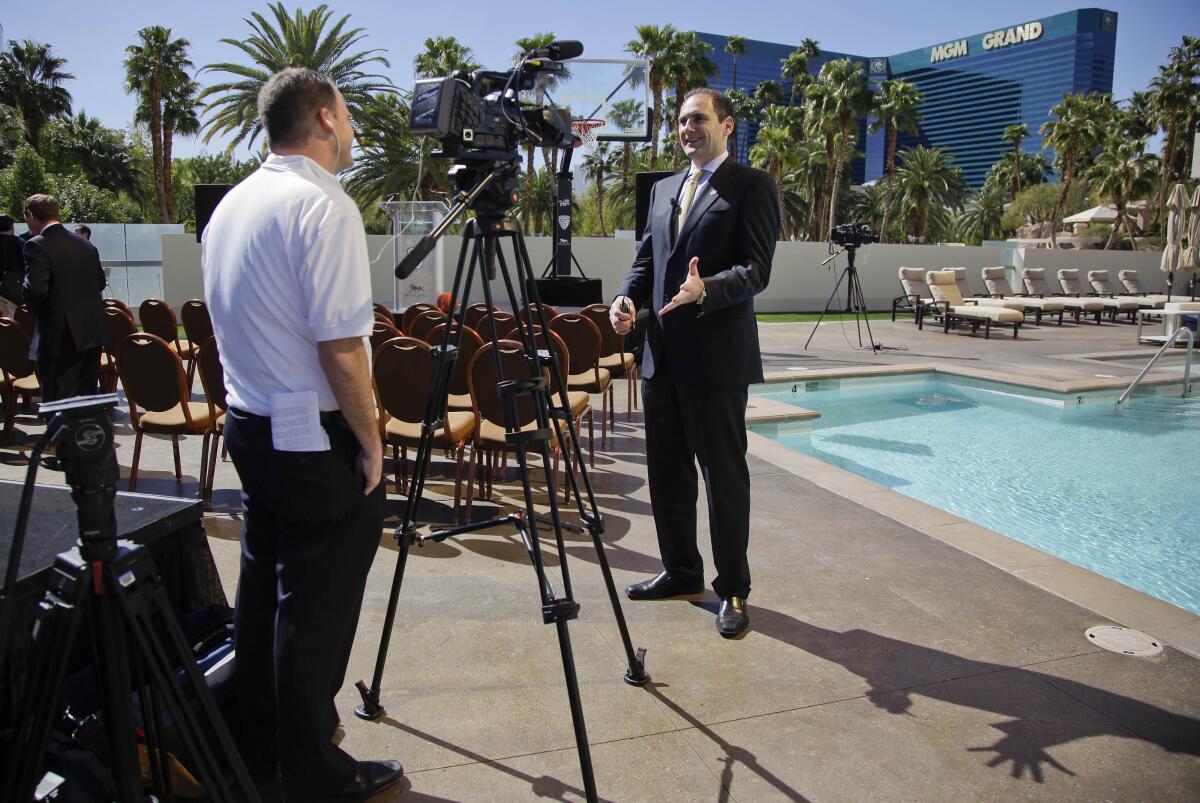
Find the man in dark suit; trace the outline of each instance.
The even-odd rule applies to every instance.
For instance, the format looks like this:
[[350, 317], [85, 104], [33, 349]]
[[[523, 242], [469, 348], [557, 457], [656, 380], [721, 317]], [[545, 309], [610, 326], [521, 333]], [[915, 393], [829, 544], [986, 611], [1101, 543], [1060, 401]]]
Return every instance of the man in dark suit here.
[[37, 362], [43, 402], [97, 393], [101, 348], [108, 340], [101, 293], [106, 283], [97, 249], [86, 240], [67, 230], [59, 220], [59, 205], [52, 196], [40, 194], [29, 197], [24, 204], [24, 213], [31, 235], [23, 248], [27, 268], [24, 285], [24, 300], [37, 322], [30, 355]]
[[16, 307], [23, 302], [24, 262], [22, 254], [25, 242], [14, 234], [14, 219], [7, 215], [0, 215], [0, 316], [12, 317]]
[[615, 329], [622, 335], [630, 329], [638, 303], [648, 303], [651, 311], [642, 368], [649, 486], [664, 572], [626, 589], [630, 599], [660, 599], [703, 591], [703, 562], [696, 545], [697, 472], [694, 463], [698, 460], [705, 479], [712, 546], [717, 575], [711, 586], [722, 600], [715, 626], [725, 638], [739, 635], [749, 624], [745, 601], [751, 589], [747, 555], [750, 495], [744, 420], [749, 384], [763, 381], [753, 297], [767, 286], [779, 227], [779, 211], [774, 181], [768, 174], [728, 159], [728, 140], [736, 124], [728, 97], [711, 89], [696, 89], [684, 99], [677, 128], [680, 143], [692, 162], [688, 171], [661, 181], [653, 186], [648, 223], [635, 262], [609, 312]]

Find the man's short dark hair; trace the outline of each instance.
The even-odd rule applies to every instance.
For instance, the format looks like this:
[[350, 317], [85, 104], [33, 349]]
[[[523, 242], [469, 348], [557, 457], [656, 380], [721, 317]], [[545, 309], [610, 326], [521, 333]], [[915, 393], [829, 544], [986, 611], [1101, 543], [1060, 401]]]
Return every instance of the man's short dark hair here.
[[273, 147], [294, 147], [304, 144], [312, 132], [313, 119], [322, 107], [336, 112], [336, 86], [329, 77], [311, 69], [294, 67], [284, 69], [271, 77], [260, 90], [257, 99], [257, 111], [268, 138], [269, 145]]
[[60, 215], [60, 209], [58, 201], [52, 196], [47, 194], [35, 194], [26, 199], [23, 206], [23, 210], [31, 215], [36, 221], [41, 222], [58, 219]]
[[727, 118], [734, 117], [734, 108], [731, 100], [726, 94], [708, 87], [700, 87], [691, 90], [684, 97], [685, 102], [694, 96], [701, 95], [709, 97], [711, 101], [719, 122], [723, 122]]
[[7, 232], [13, 230], [15, 221], [11, 216], [5, 215], [0, 215], [0, 232]]
[[92, 230], [86, 224], [81, 224], [74, 227], [74, 232], [83, 235], [91, 236]]

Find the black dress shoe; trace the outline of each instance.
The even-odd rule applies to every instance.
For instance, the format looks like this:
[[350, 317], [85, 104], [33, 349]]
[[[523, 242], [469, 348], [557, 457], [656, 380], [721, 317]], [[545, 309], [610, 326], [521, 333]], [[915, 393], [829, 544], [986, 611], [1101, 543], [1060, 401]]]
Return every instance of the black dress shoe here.
[[704, 589], [702, 581], [689, 582], [677, 579], [665, 571], [651, 579], [628, 586], [625, 592], [630, 600], [655, 600], [684, 595], [691, 595], [703, 593]]
[[364, 761], [358, 762], [356, 775], [352, 781], [334, 797], [339, 800], [350, 799], [363, 799], [368, 798], [382, 791], [393, 784], [403, 776], [403, 768], [399, 762], [388, 760], [381, 761]]
[[732, 638], [743, 632], [749, 626], [749, 619], [744, 598], [730, 596], [722, 599], [716, 621], [716, 628], [721, 635], [726, 638]]

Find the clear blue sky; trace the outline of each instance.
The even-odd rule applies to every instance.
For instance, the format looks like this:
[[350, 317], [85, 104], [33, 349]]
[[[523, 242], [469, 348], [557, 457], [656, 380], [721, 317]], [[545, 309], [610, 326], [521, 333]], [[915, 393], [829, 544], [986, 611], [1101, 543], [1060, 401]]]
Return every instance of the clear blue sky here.
[[[783, 0], [722, 0], [638, 2], [631, 0], [544, 0], [540, 2], [406, 2], [402, 0], [335, 0], [329, 4], [336, 16], [351, 14], [351, 23], [369, 33], [365, 46], [385, 49], [392, 68], [383, 70], [399, 88], [412, 85], [412, 60], [427, 36], [453, 35], [473, 49], [484, 65], [499, 68], [507, 64], [516, 38], [551, 29], [560, 37], [583, 40], [587, 57], [621, 57], [623, 44], [634, 36], [634, 24], [651, 23], [787, 43], [815, 37], [823, 48], [867, 56], [891, 54], [1086, 6], [1078, 2], [1010, 0], [1004, 3], [938, 2], [931, 0], [864, 0], [842, 3]], [[125, 127], [133, 116], [134, 100], [123, 92], [123, 51], [142, 27], [159, 23], [191, 41], [191, 59], [198, 67], [212, 62], [239, 61], [240, 52], [218, 40], [246, 36], [249, 29], [243, 20], [252, 9], [267, 13], [266, 3], [205, 0], [186, 2], [52, 2], [38, 6], [12, 0], [0, 14], [0, 22], [8, 39], [32, 38], [52, 44], [76, 78], [68, 84], [77, 111], [82, 109], [113, 127]], [[1145, 86], [1183, 34], [1200, 35], [1200, 3], [1195, 0], [1112, 0], [1098, 6], [1119, 12], [1114, 92], [1119, 99]], [[176, 140], [175, 155], [194, 155], [207, 147], [198, 138]], [[214, 83], [219, 74], [201, 73], [200, 84]], [[215, 142], [206, 149], [215, 151], [225, 144]], [[305, 10], [317, 3], [303, 2]]]

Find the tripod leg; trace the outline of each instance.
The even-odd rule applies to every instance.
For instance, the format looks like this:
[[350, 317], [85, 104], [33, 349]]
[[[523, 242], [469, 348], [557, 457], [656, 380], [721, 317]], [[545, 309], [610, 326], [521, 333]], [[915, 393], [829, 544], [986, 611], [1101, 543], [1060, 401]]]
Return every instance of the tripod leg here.
[[[860, 278], [856, 269], [855, 269], [851, 277], [851, 285], [857, 304], [862, 311], [863, 323], [867, 331], [871, 349], [873, 353], [878, 351], [877, 345], [874, 340], [869, 321], [869, 312], [865, 300]], [[861, 345], [861, 332], [860, 334], [860, 347]]]
[[828, 312], [839, 290], [841, 283], [847, 272], [844, 268], [841, 274], [839, 274], [834, 287], [818, 319], [805, 343], [804, 349], [807, 350], [812, 340], [824, 317]]

